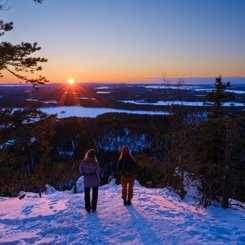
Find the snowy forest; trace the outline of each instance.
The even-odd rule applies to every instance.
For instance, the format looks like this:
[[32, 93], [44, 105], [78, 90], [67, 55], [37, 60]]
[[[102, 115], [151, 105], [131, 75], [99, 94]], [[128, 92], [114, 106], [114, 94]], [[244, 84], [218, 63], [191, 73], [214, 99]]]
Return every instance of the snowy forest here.
[[119, 180], [119, 174], [116, 167], [122, 145], [128, 145], [136, 159], [139, 166], [138, 180], [145, 187], [169, 187], [177, 193], [183, 200], [185, 196], [184, 175], [188, 174], [197, 185], [201, 195], [200, 204], [206, 207], [214, 200], [221, 202], [224, 207], [228, 207], [230, 198], [244, 202], [245, 194], [245, 155], [244, 151], [245, 141], [244, 135], [245, 127], [245, 115], [243, 111], [234, 113], [222, 106], [223, 102], [234, 99], [234, 94], [225, 90], [231, 85], [223, 82], [220, 76], [215, 80], [215, 91], [207, 93], [207, 100], [214, 103], [213, 107], [206, 113], [197, 112], [190, 109], [182, 110], [171, 115], [160, 116], [132, 115], [118, 113], [106, 114], [94, 118], [77, 118], [57, 119], [55, 115], [50, 116], [37, 110], [25, 110], [17, 111], [2, 109], [0, 113], [1, 134], [0, 163], [1, 183], [0, 196], [16, 196], [20, 190], [35, 192], [41, 192], [45, 190], [45, 185], [50, 184], [59, 190], [72, 189], [79, 177], [78, 166], [88, 148], [96, 148], [98, 155], [98, 159], [102, 168], [102, 185], [108, 182], [109, 177]]

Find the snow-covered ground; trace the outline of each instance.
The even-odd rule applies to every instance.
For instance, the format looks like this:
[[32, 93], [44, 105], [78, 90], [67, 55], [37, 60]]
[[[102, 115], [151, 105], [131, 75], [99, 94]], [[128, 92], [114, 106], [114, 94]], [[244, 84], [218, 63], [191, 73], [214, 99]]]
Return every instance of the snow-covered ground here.
[[212, 206], [207, 209], [197, 208], [187, 201], [180, 201], [178, 197], [173, 193], [166, 189], [147, 189], [142, 187], [137, 183], [135, 187], [135, 193], [132, 206], [124, 206], [120, 197], [121, 191], [121, 186], [116, 186], [113, 181], [111, 184], [99, 188], [99, 196], [97, 212], [88, 214], [84, 209], [84, 197], [83, 193], [77, 194], [72, 194], [68, 192], [55, 192], [51, 194], [44, 194], [40, 199], [36, 194], [28, 193], [24, 199], [20, 200], [17, 198], [0, 198], [0, 244], [148, 244], [152, 245], [159, 244], [245, 244], [245, 212], [234, 208], [225, 210], [221, 208]]

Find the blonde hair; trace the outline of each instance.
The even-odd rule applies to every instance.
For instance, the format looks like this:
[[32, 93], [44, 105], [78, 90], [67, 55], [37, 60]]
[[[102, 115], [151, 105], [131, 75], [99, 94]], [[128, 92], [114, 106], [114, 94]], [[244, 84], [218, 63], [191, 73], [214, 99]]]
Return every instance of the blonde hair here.
[[92, 161], [94, 164], [98, 163], [96, 156], [96, 150], [95, 149], [92, 149], [88, 150], [86, 154], [85, 155], [85, 156], [83, 160], [88, 160], [88, 159]]

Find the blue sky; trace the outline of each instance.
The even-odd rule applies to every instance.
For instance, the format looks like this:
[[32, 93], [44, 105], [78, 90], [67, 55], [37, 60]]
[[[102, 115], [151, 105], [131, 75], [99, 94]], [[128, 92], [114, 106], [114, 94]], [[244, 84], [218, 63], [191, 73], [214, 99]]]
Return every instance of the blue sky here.
[[[245, 76], [245, 1], [241, 0], [159, 0], [47, 0], [41, 5], [34, 4], [31, 0], [21, 1], [17, 0], [9, 0], [10, 10], [1, 12], [1, 18], [6, 21], [13, 20], [16, 28], [0, 39], [18, 43], [22, 41], [38, 42], [43, 49], [38, 54], [49, 59], [48, 63], [43, 66], [43, 73], [52, 81], [65, 81], [71, 76], [77, 81], [135, 81], [160, 77], [163, 69], [168, 77], [181, 77], [232, 76]], [[6, 74], [4, 79], [10, 82], [15, 81], [12, 77]]]

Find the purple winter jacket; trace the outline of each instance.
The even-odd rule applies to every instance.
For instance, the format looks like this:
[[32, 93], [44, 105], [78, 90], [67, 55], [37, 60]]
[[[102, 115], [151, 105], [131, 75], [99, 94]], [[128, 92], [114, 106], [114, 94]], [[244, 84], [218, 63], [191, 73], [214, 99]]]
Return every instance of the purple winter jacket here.
[[83, 176], [84, 176], [84, 183], [85, 187], [95, 187], [100, 185], [100, 171], [101, 171], [99, 163], [94, 164], [91, 160], [87, 159], [82, 161], [79, 167], [80, 174]]

